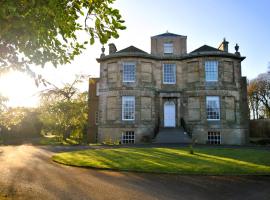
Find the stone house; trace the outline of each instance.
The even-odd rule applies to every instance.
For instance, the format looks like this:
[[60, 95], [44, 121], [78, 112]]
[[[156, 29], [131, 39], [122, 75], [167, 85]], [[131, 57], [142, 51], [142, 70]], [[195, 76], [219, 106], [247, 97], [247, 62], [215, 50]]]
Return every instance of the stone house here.
[[[218, 48], [215, 48], [205, 45], [187, 54], [187, 37], [167, 32], [163, 34], [151, 37], [151, 54], [145, 52], [133, 46], [117, 51], [115, 44], [109, 44], [109, 55], [104, 55], [104, 47], [103, 52], [97, 60], [100, 64], [100, 78], [91, 83], [89, 87], [89, 106], [90, 110], [89, 133], [90, 142], [103, 142], [107, 140], [123, 143], [138, 143], [148, 141], [159, 137], [162, 133], [164, 138], [169, 135], [171, 131], [175, 130], [179, 136], [188, 134], [199, 143], [220, 144], [245, 144], [248, 137], [248, 115], [246, 85], [246, 78], [241, 76], [241, 63], [245, 58], [240, 55], [238, 45], [235, 46], [236, 53], [228, 53], [228, 42], [224, 39]], [[167, 139], [158, 139], [161, 143]]]

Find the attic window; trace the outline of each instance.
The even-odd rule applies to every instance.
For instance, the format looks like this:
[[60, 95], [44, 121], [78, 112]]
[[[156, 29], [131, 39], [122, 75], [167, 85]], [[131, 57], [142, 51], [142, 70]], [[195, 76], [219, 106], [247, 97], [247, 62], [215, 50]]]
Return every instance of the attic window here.
[[172, 54], [173, 52], [173, 43], [169, 42], [171, 43], [164, 43], [164, 54]]

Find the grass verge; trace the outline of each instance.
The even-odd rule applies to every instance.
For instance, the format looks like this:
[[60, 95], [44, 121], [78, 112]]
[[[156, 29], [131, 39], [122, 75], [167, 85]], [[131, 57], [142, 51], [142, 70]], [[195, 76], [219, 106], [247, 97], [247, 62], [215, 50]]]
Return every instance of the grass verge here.
[[189, 148], [118, 148], [116, 149], [106, 149], [88, 150], [71, 152], [55, 154], [52, 159], [56, 162], [68, 165], [83, 167], [88, 167], [102, 169], [108, 169], [141, 172], [164, 173], [189, 174], [216, 175], [270, 175], [270, 151], [264, 150], [232, 148], [228, 149], [222, 148], [195, 148], [193, 155], [189, 153]]
[[68, 138], [65, 142], [62, 138], [52, 135], [48, 135], [50, 136], [44, 136], [40, 139], [39, 144], [42, 145], [76, 145], [79, 143], [76, 141]]

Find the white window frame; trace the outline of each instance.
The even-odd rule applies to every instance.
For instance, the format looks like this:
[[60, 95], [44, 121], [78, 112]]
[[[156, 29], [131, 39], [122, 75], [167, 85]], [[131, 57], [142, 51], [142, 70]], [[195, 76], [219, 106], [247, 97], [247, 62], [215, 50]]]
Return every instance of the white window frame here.
[[206, 82], [217, 82], [218, 80], [218, 73], [219, 73], [218, 71], [219, 65], [218, 61], [212, 60], [207, 60], [209, 61], [205, 61], [205, 78]]
[[126, 132], [122, 132], [121, 140], [121, 144], [135, 144], [135, 135], [134, 131], [124, 131]]
[[[210, 121], [219, 121], [220, 119], [220, 97], [218, 96], [207, 96], [206, 99], [206, 110], [207, 120]], [[210, 113], [209, 108], [210, 110], [209, 105], [211, 101], [215, 101], [216, 107], [211, 109], [215, 109], [216, 110], [211, 112], [214, 113], [218, 113], [218, 118], [215, 118], [211, 117], [211, 113], [209, 116], [209, 111]]]
[[[123, 74], [122, 72], [123, 78], [123, 82], [126, 83], [134, 83], [136, 80], [136, 63], [134, 62], [124, 62], [123, 65]], [[133, 71], [132, 69], [131, 71], [131, 67], [134, 67]]]
[[[125, 121], [134, 121], [135, 119], [135, 96], [122, 96], [122, 120]], [[125, 117], [129, 115], [130, 114], [132, 115], [127, 118]], [[128, 105], [127, 106], [127, 102], [132, 103]]]
[[[175, 84], [176, 82], [176, 64], [169, 63], [165, 63], [164, 65], [163, 63], [163, 84]], [[169, 73], [168, 69], [165, 68], [169, 67], [173, 68], [171, 70], [173, 74], [167, 74]], [[169, 78], [165, 76], [167, 76], [172, 76]], [[171, 79], [170, 81], [167, 79]]]
[[208, 144], [221, 144], [221, 135], [220, 131], [208, 131], [208, 135], [206, 136], [208, 136], [207, 140]]
[[173, 54], [173, 43], [171, 42], [165, 42], [163, 45], [164, 54]]

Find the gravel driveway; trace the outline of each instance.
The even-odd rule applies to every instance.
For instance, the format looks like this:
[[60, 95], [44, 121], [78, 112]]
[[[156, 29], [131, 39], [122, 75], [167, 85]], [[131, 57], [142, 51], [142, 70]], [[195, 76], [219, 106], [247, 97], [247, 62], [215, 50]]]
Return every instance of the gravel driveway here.
[[22, 145], [18, 146], [0, 146], [0, 197], [11, 199], [32, 199], [47, 200], [56, 199], [71, 200], [95, 199], [122, 200], [134, 199], [143, 200], [162, 199], [166, 200], [175, 199], [220, 199], [243, 199], [247, 200], [252, 199], [270, 199], [270, 176], [194, 176], [166, 175], [139, 173], [117, 172], [77, 168], [62, 165], [52, 162], [50, 158], [55, 152], [73, 149], [68, 147], [42, 147], [27, 145]]

